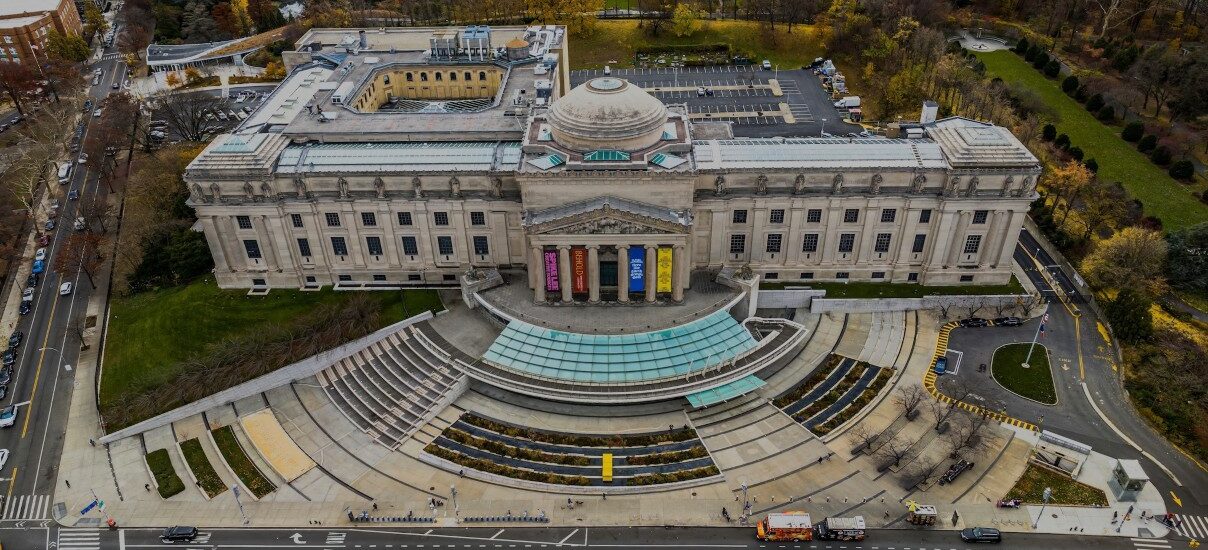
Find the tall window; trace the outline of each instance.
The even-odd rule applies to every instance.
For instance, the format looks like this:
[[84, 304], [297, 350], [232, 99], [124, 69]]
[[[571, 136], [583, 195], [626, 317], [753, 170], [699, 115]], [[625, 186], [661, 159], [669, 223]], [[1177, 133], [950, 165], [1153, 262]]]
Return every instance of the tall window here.
[[333, 252], [336, 256], [344, 256], [348, 255], [347, 245], [344, 237], [331, 237]]
[[340, 227], [341, 223], [340, 218], [338, 213], [325, 213], [325, 217], [326, 223], [328, 227]]
[[251, 220], [249, 216], [242, 215], [236, 216], [238, 227], [241, 229], [252, 229], [252, 224]]
[[449, 217], [447, 212], [434, 212], [434, 224], [438, 226], [449, 226]]
[[913, 253], [920, 253], [924, 251], [926, 239], [926, 234], [915, 234], [912, 250]]
[[414, 256], [418, 254], [418, 247], [416, 238], [413, 236], [402, 236], [402, 246], [404, 255]]
[[931, 209], [922, 209], [919, 214], [919, 223], [925, 224], [930, 222], [932, 211]]
[[817, 252], [819, 239], [819, 234], [804, 234], [802, 252], [811, 252], [809, 253]]
[[291, 220], [293, 228], [303, 228], [303, 220], [301, 214], [291, 214]]
[[840, 238], [838, 251], [842, 253], [849, 253], [853, 251], [854, 245], [855, 234], [848, 233], [840, 234]]
[[243, 240], [248, 259], [258, 259], [262, 258], [261, 252], [257, 241], [250, 239], [248, 240]]
[[807, 212], [807, 223], [820, 223], [822, 216], [822, 209], [809, 209]]
[[375, 213], [369, 212], [362, 212], [361, 217], [363, 226], [368, 227], [374, 227], [377, 225]]
[[987, 222], [988, 214], [988, 210], [978, 210], [974, 212], [972, 223], [975, 224], [984, 224]]
[[745, 224], [747, 221], [747, 210], [734, 210], [732, 216], [732, 223], [737, 224]]
[[888, 208], [881, 210], [881, 217], [880, 221], [883, 223], [891, 223], [895, 221], [896, 217], [896, 209]]
[[874, 252], [884, 253], [889, 251], [891, 239], [891, 233], [879, 233], [876, 237], [874, 247]]
[[302, 257], [311, 257], [312, 255], [311, 249], [307, 238], [298, 238], [297, 241], [299, 249], [299, 252]]
[[485, 226], [485, 216], [484, 212], [479, 211], [475, 211], [470, 213], [471, 225], [476, 226]]
[[409, 226], [413, 225], [412, 214], [409, 212], [398, 212], [397, 215], [399, 225], [404, 226]]
[[779, 253], [781, 250], [783, 235], [778, 233], [767, 234], [766, 252], [771, 253]]
[[381, 256], [383, 253], [380, 237], [376, 236], [367, 236], [366, 239], [367, 250], [370, 256]]
[[981, 235], [968, 235], [964, 247], [964, 253], [969, 254], [976, 254], [979, 250], [982, 237]]
[[769, 223], [776, 224], [780, 224], [784, 222], [785, 211], [782, 209], [774, 209], [769, 211]]
[[452, 237], [448, 236], [437, 236], [438, 246], [438, 251], [440, 255], [452, 255], [454, 252]]
[[743, 234], [731, 235], [730, 242], [730, 254], [740, 254], [745, 252], [745, 246], [746, 236]]
[[473, 242], [474, 254], [479, 255], [489, 255], [488, 236], [473, 236]]
[[471, 81], [472, 79], [472, 73], [468, 71], [466, 71], [463, 76], [465, 81]]
[[846, 209], [844, 213], [844, 223], [857, 223], [859, 220], [859, 209]]

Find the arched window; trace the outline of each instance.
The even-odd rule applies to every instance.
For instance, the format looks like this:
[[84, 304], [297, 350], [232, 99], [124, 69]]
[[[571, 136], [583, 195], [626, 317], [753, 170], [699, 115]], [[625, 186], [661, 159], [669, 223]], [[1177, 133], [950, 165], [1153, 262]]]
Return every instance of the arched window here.
[[479, 80], [481, 81], [485, 81], [486, 79], [486, 72], [484, 71], [480, 71], [479, 74]]
[[436, 72], [435, 75], [435, 80], [438, 81], [438, 82], [443, 80], [441, 72]]
[[406, 73], [405, 74], [405, 81], [410, 82], [414, 81], [414, 77], [413, 73], [409, 72], [408, 72]]
[[456, 81], [457, 79], [457, 75], [455, 71], [451, 71], [449, 77], [450, 75], [450, 81]]
[[472, 79], [472, 73], [468, 71], [464, 72], [464, 80], [467, 81], [471, 81]]
[[390, 76], [388, 75], [384, 75], [383, 77], [383, 81], [384, 85], [390, 85]]
[[428, 81], [428, 74], [425, 72], [421, 72], [420, 75], [421, 81], [425, 81], [424, 82]]

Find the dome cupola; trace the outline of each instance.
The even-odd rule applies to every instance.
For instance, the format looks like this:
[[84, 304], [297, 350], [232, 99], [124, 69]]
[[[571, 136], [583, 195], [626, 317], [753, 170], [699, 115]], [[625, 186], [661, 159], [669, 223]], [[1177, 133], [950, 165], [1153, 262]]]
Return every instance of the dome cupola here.
[[640, 88], [622, 79], [611, 77], [601, 77], [589, 81], [575, 88], [552, 104], [547, 115], [553, 140], [567, 148], [582, 152], [605, 149], [633, 152], [647, 148], [660, 141], [667, 118], [667, 109], [663, 103]]

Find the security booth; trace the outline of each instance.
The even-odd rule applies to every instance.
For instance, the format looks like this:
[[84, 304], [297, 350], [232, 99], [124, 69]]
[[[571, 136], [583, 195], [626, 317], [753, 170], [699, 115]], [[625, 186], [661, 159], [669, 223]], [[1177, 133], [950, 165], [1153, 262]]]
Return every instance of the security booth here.
[[1137, 460], [1118, 460], [1107, 483], [1118, 501], [1136, 501], [1137, 497], [1148, 483], [1149, 478]]

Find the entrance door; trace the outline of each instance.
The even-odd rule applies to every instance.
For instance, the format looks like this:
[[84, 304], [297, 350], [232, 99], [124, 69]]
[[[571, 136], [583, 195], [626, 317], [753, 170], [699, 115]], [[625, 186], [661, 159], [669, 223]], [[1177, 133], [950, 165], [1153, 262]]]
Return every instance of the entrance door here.
[[618, 283], [618, 266], [616, 261], [602, 261], [599, 262], [600, 272], [600, 283], [601, 287], [616, 287]]

